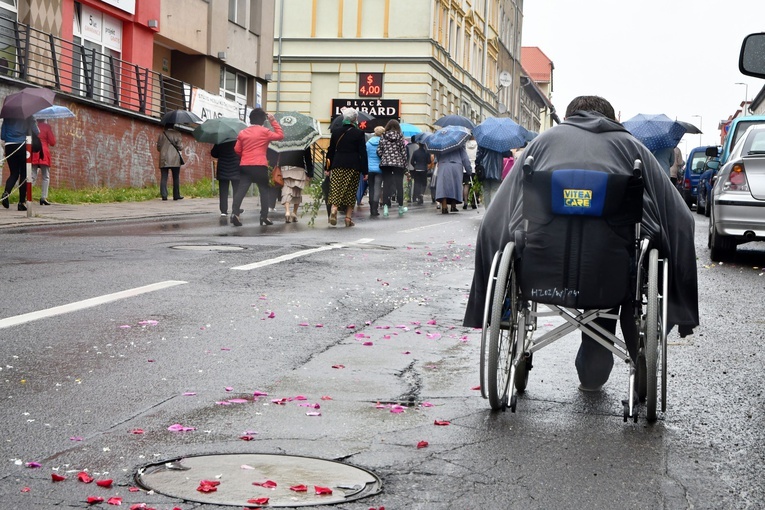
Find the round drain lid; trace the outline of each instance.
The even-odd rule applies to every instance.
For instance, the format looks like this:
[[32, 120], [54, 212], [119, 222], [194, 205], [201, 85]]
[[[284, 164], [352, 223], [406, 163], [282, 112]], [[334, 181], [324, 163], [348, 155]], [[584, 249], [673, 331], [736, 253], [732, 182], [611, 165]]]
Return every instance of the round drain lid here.
[[[382, 490], [381, 480], [369, 471], [339, 462], [311, 457], [264, 454], [223, 454], [186, 457], [141, 468], [135, 476], [136, 482], [145, 489], [183, 500], [208, 504], [246, 507], [250, 506], [295, 507], [344, 503], [377, 494]], [[213, 487], [214, 491], [204, 491], [205, 486]], [[266, 505], [261, 498], [268, 498]], [[219, 484], [204, 484], [205, 481]]]

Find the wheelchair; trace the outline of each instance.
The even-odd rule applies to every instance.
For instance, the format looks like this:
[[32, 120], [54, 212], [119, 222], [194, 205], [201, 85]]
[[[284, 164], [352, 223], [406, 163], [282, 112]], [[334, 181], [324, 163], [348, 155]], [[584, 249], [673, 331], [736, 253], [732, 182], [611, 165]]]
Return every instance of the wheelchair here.
[[[656, 422], [660, 380], [661, 411], [666, 412], [668, 260], [660, 258], [650, 239], [641, 235], [643, 200], [642, 161], [636, 160], [631, 175], [618, 175], [592, 170], [560, 170], [534, 172], [531, 155], [523, 164], [523, 228], [493, 257], [484, 305], [480, 361], [481, 395], [488, 399], [492, 410], [516, 409], [519, 394], [526, 391], [534, 353], [573, 332], [584, 332], [624, 362], [629, 367], [628, 398], [622, 401], [624, 421], [638, 421], [638, 406], [644, 401], [647, 422]], [[631, 356], [626, 342], [596, 323], [597, 318], [617, 319], [619, 307], [626, 307], [635, 326], [637, 343]], [[536, 338], [538, 319], [556, 316], [562, 318], [562, 324]]]

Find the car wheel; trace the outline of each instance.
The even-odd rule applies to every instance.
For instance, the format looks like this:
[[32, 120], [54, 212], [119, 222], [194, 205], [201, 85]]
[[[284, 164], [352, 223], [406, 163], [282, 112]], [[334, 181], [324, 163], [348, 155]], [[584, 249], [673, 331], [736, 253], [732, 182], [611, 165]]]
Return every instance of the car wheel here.
[[733, 238], [718, 234], [714, 225], [714, 215], [711, 214], [709, 224], [708, 243], [708, 247], [710, 250], [710, 257], [712, 261], [717, 262], [721, 261], [735, 251], [735, 244]]
[[709, 217], [710, 217], [711, 209], [711, 189], [710, 192], [705, 195], [706, 197], [704, 211], [704, 216]]

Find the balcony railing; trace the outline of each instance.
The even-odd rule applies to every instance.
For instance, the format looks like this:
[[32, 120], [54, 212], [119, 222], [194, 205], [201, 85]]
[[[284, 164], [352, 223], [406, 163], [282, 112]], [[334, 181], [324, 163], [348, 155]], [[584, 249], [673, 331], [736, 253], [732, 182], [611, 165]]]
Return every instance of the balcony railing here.
[[166, 112], [177, 109], [188, 109], [192, 88], [189, 84], [96, 50], [40, 31], [11, 19], [0, 17], [0, 75], [12, 77], [42, 86], [148, 116], [159, 118]]

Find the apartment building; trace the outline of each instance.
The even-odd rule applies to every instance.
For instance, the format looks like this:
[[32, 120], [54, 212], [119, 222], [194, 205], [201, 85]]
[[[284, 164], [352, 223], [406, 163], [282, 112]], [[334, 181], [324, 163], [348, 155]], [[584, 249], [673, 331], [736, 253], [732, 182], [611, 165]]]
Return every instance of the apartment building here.
[[275, 7], [274, 73], [268, 98], [268, 110], [295, 110], [310, 115], [320, 121], [326, 133], [329, 122], [343, 106], [353, 106], [370, 111], [379, 119], [398, 118], [428, 131], [440, 116], [458, 113], [478, 123], [487, 117], [504, 115], [520, 121], [522, 97], [520, 54], [522, 18], [522, 0], [277, 0]]

